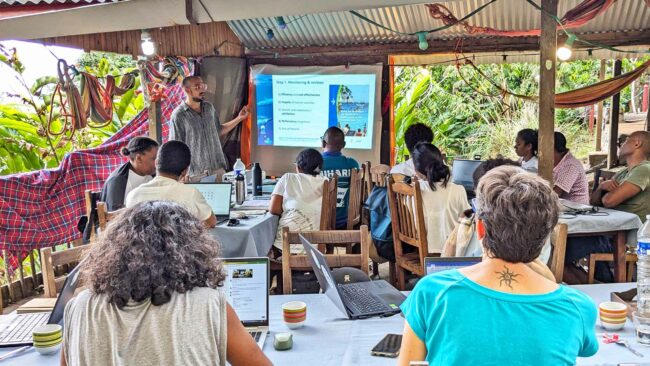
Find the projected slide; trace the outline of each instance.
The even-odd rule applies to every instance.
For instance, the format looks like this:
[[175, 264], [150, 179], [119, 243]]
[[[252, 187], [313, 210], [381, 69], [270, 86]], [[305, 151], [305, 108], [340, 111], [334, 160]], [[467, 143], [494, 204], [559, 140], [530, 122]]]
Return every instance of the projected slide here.
[[373, 121], [375, 104], [376, 74], [343, 74], [321, 75], [312, 74], [294, 75], [279, 75], [257, 74], [255, 80], [257, 101], [256, 101], [258, 136], [258, 145], [301, 147], [321, 147], [321, 136], [328, 127], [333, 126], [341, 128], [346, 135], [346, 148], [359, 149], [372, 149]]

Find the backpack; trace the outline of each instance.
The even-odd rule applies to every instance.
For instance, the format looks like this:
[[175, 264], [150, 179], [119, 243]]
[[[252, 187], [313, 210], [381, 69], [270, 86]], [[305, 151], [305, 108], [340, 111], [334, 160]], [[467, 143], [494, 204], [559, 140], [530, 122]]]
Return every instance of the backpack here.
[[392, 228], [387, 189], [386, 187], [381, 187], [375, 186], [364, 204], [370, 213], [370, 230], [372, 238], [378, 254], [382, 257], [392, 262], [395, 262], [395, 254], [394, 250]]

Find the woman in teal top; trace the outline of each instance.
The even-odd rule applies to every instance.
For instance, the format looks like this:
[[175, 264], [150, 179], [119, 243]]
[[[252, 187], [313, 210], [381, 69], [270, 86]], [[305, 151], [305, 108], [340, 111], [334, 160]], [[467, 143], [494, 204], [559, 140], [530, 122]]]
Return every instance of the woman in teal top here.
[[589, 297], [575, 290], [555, 283], [538, 274], [526, 265], [539, 256], [545, 240], [558, 221], [558, 198], [546, 181], [517, 167], [503, 166], [489, 171], [480, 181], [477, 191], [477, 233], [484, 249], [484, 260], [479, 264], [461, 269], [437, 273], [421, 279], [401, 307], [406, 319], [399, 364], [406, 366], [413, 360], [427, 360], [430, 365], [541, 365], [574, 365], [577, 357], [589, 357], [597, 352], [598, 344], [595, 334], [596, 307]]

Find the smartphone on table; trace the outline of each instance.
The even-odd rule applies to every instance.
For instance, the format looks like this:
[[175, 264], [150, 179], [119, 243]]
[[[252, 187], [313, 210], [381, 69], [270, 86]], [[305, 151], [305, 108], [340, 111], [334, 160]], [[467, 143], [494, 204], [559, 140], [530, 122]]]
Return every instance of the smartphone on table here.
[[371, 351], [371, 355], [376, 356], [389, 357], [393, 358], [398, 357], [401, 345], [402, 335], [398, 334], [387, 334]]

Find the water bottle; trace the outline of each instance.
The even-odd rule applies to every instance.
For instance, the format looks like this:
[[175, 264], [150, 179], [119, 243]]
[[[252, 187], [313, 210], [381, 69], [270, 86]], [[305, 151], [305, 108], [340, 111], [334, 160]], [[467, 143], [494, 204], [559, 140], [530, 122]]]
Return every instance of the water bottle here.
[[244, 187], [246, 187], [245, 171], [246, 167], [244, 163], [242, 162], [240, 158], [237, 158], [236, 162], [233, 166], [233, 170], [235, 175], [235, 177], [240, 174], [242, 174], [244, 177]]
[[641, 315], [650, 316], [650, 215], [647, 215], [645, 223], [639, 230], [637, 234], [638, 245], [637, 246], [637, 254], [638, 258], [637, 263], [637, 303], [638, 311]]
[[262, 170], [258, 162], [255, 162], [252, 170], [253, 172], [253, 196], [261, 196], [262, 194]]
[[240, 173], [236, 175], [235, 182], [235, 194], [236, 204], [239, 205], [243, 204], [244, 201], [246, 197], [246, 192], [245, 177]]

